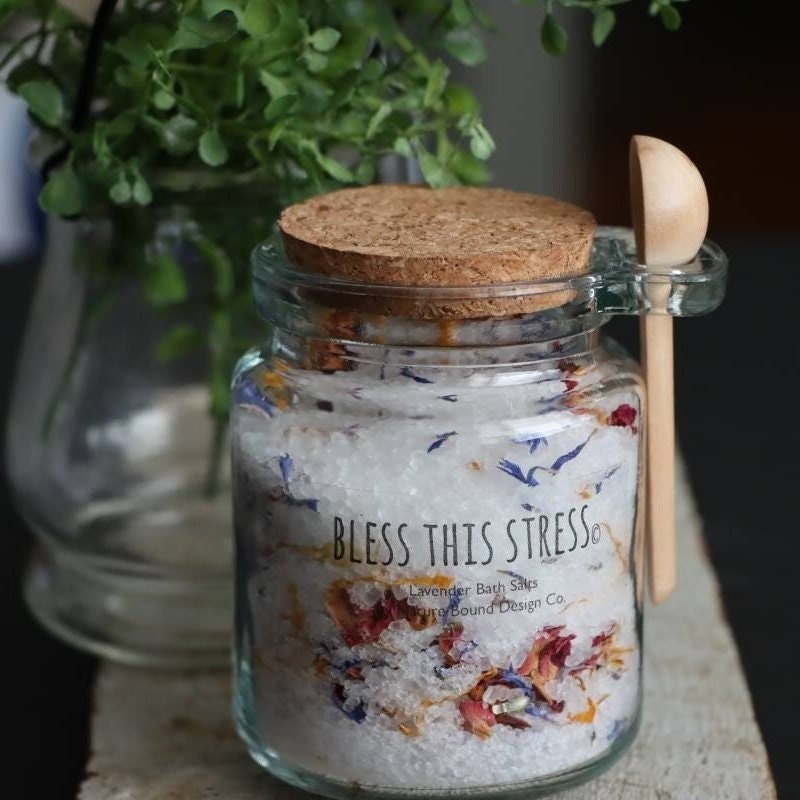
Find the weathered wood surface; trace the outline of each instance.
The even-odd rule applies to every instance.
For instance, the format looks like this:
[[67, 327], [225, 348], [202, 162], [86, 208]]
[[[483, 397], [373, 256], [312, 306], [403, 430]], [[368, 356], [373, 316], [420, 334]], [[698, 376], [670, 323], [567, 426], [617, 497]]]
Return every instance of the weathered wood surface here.
[[[700, 523], [685, 480], [680, 478], [678, 514], [680, 579], [677, 592], [665, 605], [647, 610], [645, 651], [645, 701], [643, 723], [637, 742], [615, 767], [591, 783], [557, 795], [562, 800], [766, 800], [776, 797], [764, 746], [755, 719], [735, 645], [720, 606], [716, 581], [703, 548]], [[79, 800], [302, 800], [308, 796], [271, 778], [251, 762], [236, 738], [230, 721], [229, 676], [223, 673], [187, 674], [135, 670], [108, 664], [101, 669], [96, 691], [92, 736], [93, 752]]]

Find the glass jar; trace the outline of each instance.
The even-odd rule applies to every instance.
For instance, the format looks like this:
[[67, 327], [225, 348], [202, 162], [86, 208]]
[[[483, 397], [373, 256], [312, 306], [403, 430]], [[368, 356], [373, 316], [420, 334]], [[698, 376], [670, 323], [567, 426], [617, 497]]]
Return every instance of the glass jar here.
[[229, 662], [232, 617], [230, 501], [227, 436], [229, 375], [242, 349], [255, 339], [257, 316], [250, 313], [248, 250], [273, 224], [280, 203], [264, 189], [251, 185], [198, 186], [200, 174], [184, 188], [158, 191], [151, 206], [110, 209], [108, 214], [73, 221], [49, 220], [47, 248], [18, 366], [7, 429], [6, 460], [15, 502], [37, 539], [37, 551], [24, 581], [27, 606], [44, 626], [68, 642], [99, 655], [139, 665], [199, 667]]
[[[257, 303], [273, 330], [264, 346], [241, 359], [233, 385], [232, 439], [236, 543], [236, 716], [238, 728], [256, 761], [291, 784], [329, 796], [424, 797], [537, 795], [584, 779], [609, 765], [633, 741], [639, 720], [641, 691], [643, 389], [637, 364], [599, 332], [611, 314], [645, 312], [651, 287], [671, 283], [670, 314], [702, 313], [721, 301], [725, 257], [709, 243], [694, 264], [660, 275], [637, 268], [629, 231], [602, 228], [595, 240], [592, 271], [575, 279], [465, 288], [367, 286], [305, 272], [289, 265], [277, 239], [255, 250], [254, 268]], [[507, 317], [439, 321], [370, 314], [378, 297], [383, 307], [532, 296], [541, 294], [543, 310]]]

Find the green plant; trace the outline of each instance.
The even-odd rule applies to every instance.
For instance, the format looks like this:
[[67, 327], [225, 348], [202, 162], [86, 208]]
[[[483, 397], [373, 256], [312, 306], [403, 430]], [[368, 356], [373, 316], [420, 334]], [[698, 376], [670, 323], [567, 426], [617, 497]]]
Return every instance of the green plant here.
[[[13, 16], [34, 26], [7, 46], [0, 69], [13, 64], [5, 79], [10, 89], [25, 99], [37, 124], [63, 146], [52, 161], [40, 201], [45, 211], [72, 216], [104, 204], [149, 204], [158, 170], [177, 167], [260, 172], [267, 179], [307, 191], [319, 191], [337, 183], [367, 183], [374, 179], [378, 158], [389, 153], [418, 158], [425, 180], [434, 186], [487, 180], [484, 163], [494, 148], [472, 92], [449, 81], [448, 57], [473, 67], [486, 57], [481, 31], [493, 25], [479, 0], [132, 0], [115, 6], [116, 0], [102, 0], [92, 26], [53, 0], [0, 0], [0, 24]], [[595, 17], [591, 36], [599, 46], [615, 26], [615, 6], [630, 0], [520, 0], [544, 8], [541, 42], [551, 54], [565, 51], [568, 38], [555, 13], [555, 5], [585, 9]], [[654, 0], [649, 7], [670, 30], [681, 22], [672, 0]]]
[[[484, 32], [493, 28], [485, 0], [125, 0], [103, 0], [94, 8], [79, 10], [79, 0], [0, 0], [0, 31], [14, 27], [15, 34], [0, 44], [0, 73], [9, 88], [23, 98], [42, 133], [44, 182], [40, 206], [55, 216], [108, 215], [130, 234], [131, 246], [98, 270], [107, 295], [119, 280], [137, 279], [153, 307], [172, 310], [190, 301], [180, 264], [168, 252], [137, 252], [136, 244], [150, 239], [143, 207], [158, 201], [165, 190], [233, 181], [268, 186], [282, 202], [344, 184], [372, 182], [381, 158], [393, 154], [417, 160], [427, 184], [483, 183], [489, 178], [485, 163], [495, 147], [472, 91], [450, 80], [449, 60], [474, 67], [485, 59]], [[241, 229], [207, 213], [200, 221], [192, 245], [209, 269], [209, 329], [201, 331], [178, 324], [157, 347], [157, 358], [175, 358], [204, 345], [209, 355], [210, 408], [217, 424], [218, 443], [227, 418], [227, 381], [235, 359], [250, 335], [249, 276]], [[556, 15], [556, 6], [585, 10], [593, 15], [592, 39], [600, 46], [614, 28], [616, 7], [631, 0], [541, 0], [541, 43], [550, 54], [565, 51], [568, 38]], [[671, 30], [681, 22], [673, 0], [653, 0], [648, 7]]]

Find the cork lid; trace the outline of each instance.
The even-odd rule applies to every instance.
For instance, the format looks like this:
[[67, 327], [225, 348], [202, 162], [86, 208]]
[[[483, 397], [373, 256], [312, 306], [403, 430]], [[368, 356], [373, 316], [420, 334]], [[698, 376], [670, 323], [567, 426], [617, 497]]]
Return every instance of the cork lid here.
[[[365, 286], [444, 287], [494, 287], [569, 278], [588, 272], [596, 223], [590, 212], [560, 200], [496, 188], [456, 187], [436, 190], [412, 185], [376, 185], [320, 195], [285, 209], [279, 220], [286, 255], [296, 268]], [[433, 302], [429, 292], [402, 297], [361, 299], [362, 310], [422, 318], [469, 318], [515, 314], [559, 306], [570, 300], [565, 292], [520, 292], [513, 296], [493, 297], [491, 292], [473, 292], [455, 300], [450, 292], [447, 302]]]

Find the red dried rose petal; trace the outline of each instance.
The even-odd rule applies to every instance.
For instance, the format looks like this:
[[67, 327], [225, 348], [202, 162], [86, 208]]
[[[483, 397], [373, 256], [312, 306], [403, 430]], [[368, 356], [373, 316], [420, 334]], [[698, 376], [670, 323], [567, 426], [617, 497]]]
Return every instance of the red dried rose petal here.
[[486, 738], [490, 735], [491, 729], [496, 723], [496, 719], [490, 708], [484, 702], [477, 700], [462, 700], [459, 705], [459, 711], [462, 716], [464, 729], [482, 738]]
[[625, 427], [632, 427], [637, 417], [637, 410], [632, 406], [628, 404], [622, 404], [611, 412], [608, 418], [607, 423], [612, 426]]

